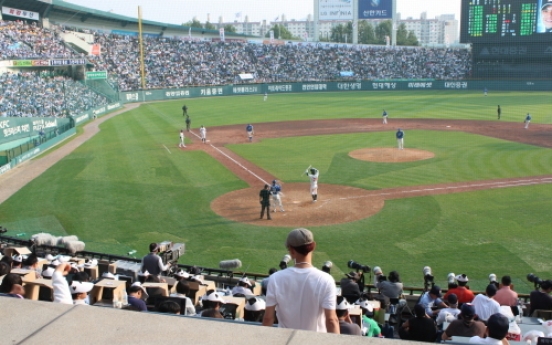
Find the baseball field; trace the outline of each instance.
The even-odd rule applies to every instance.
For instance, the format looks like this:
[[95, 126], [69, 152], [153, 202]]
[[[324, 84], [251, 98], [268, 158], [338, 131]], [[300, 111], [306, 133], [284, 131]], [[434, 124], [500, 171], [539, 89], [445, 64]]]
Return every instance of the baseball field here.
[[[186, 243], [186, 253], [178, 262], [218, 268], [218, 261], [239, 258], [243, 263], [241, 270], [263, 273], [276, 266], [286, 252], [283, 242], [289, 230], [303, 225], [314, 231], [317, 244], [313, 263], [319, 267], [327, 260], [333, 261], [332, 275], [338, 280], [349, 270], [346, 263], [351, 259], [368, 266], [381, 266], [385, 274], [396, 269], [407, 286], [423, 286], [422, 266], [431, 266], [438, 285], [445, 287], [448, 272], [468, 274], [471, 289], [482, 290], [490, 273], [511, 275], [517, 291], [528, 292], [533, 286], [524, 277], [532, 272], [544, 279], [552, 279], [552, 262], [548, 262], [552, 239], [552, 104], [549, 92], [491, 92], [485, 98], [480, 91], [399, 91], [270, 95], [265, 103], [261, 95], [184, 100], [146, 104], [101, 123], [100, 132], [0, 204], [0, 224], [11, 230], [7, 235], [47, 232], [57, 235], [76, 235], [86, 243], [86, 249], [122, 255], [137, 249], [137, 257], [145, 254], [149, 243], [167, 240]], [[273, 212], [273, 221], [259, 220], [258, 191], [274, 178], [282, 182], [286, 212]], [[312, 204], [305, 172], [309, 164], [320, 170], [319, 202]], [[178, 132], [185, 126], [181, 108], [185, 102], [192, 121], [192, 132], [186, 134], [186, 148], [178, 148]], [[400, 126], [405, 132], [405, 151], [396, 150], [395, 132]], [[245, 127], [249, 122], [255, 126], [254, 142], [247, 142]], [[208, 143], [202, 144], [197, 136], [199, 126], [206, 126]], [[524, 129], [523, 119], [528, 112], [534, 117], [528, 129]], [[390, 116], [386, 126], [380, 118], [384, 108]], [[497, 120], [497, 105], [502, 106], [501, 120]]]

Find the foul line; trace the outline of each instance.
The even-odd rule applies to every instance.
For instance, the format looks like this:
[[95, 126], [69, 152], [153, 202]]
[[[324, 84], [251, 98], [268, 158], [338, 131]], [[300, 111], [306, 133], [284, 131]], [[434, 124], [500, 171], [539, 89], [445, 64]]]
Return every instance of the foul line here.
[[163, 147], [170, 153], [168, 154], [172, 154], [171, 151], [166, 147], [168, 146], [163, 145]]
[[[265, 184], [269, 183], [263, 179], [252, 171], [231, 157], [215, 146], [211, 144], [209, 144], [211, 147], [227, 158], [233, 162], [237, 165], [245, 170], [253, 176]], [[201, 140], [200, 136], [195, 133], [192, 131], [189, 132], [191, 133], [199, 139]]]

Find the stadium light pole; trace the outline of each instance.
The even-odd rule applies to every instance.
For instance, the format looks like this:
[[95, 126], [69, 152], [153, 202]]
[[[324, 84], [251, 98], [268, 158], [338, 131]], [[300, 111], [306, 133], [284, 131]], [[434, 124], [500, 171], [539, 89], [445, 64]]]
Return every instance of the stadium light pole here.
[[138, 6], [138, 20], [139, 36], [139, 40], [140, 62], [140, 70], [141, 82], [142, 90], [145, 90], [146, 86], [145, 79], [144, 56], [143, 43], [142, 20], [142, 13], [141, 8], [142, 7]]

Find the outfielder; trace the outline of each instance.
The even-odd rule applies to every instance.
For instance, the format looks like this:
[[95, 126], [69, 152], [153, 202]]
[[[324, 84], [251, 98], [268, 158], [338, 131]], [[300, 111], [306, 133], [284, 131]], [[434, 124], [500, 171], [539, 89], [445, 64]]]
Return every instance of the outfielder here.
[[399, 127], [396, 133], [396, 137], [398, 145], [398, 149], [401, 150], [405, 149], [404, 148], [404, 133]]
[[532, 118], [530, 114], [528, 112], [527, 114], [524, 121], [525, 125], [525, 129], [528, 129], [529, 124]]
[[268, 97], [268, 94], [265, 92], [264, 96], [263, 101], [266, 101]]
[[253, 137], [254, 133], [254, 129], [252, 125], [250, 124], [249, 123], [246, 127], [246, 130], [249, 141], [252, 142]]
[[206, 143], [206, 128], [202, 125], [199, 130], [200, 134], [201, 141], [204, 143]]
[[383, 123], [383, 124], [387, 124], [388, 115], [386, 111], [385, 110], [384, 108], [382, 115]]
[[276, 208], [278, 205], [281, 211], [281, 212], [285, 212], [281, 199], [281, 187], [277, 182], [277, 180], [273, 180], [272, 183], [270, 190], [272, 196], [273, 204], [273, 212], [276, 212]]
[[182, 147], [186, 147], [185, 142], [184, 130], [181, 130], [179, 136], [180, 140], [179, 147], [182, 148]]
[[316, 168], [309, 166], [306, 171], [306, 175], [309, 177], [310, 181], [310, 190], [313, 201], [314, 202], [318, 201], [317, 200], [317, 196], [318, 182], [319, 172]]

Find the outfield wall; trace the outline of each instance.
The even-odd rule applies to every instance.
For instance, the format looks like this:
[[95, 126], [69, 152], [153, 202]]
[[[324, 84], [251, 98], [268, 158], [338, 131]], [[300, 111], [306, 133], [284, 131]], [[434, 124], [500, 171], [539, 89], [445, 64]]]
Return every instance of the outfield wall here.
[[414, 90], [477, 90], [482, 92], [486, 88], [491, 92], [496, 90], [505, 91], [552, 91], [552, 81], [456, 81], [412, 80], [410, 81], [366, 81], [332, 82], [289, 83], [273, 84], [249, 84], [203, 87], [195, 87], [172, 89], [166, 89], [126, 92], [122, 92], [120, 98], [122, 102], [141, 102], [188, 98], [263, 94], [313, 92], [367, 91]]

